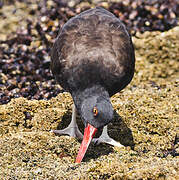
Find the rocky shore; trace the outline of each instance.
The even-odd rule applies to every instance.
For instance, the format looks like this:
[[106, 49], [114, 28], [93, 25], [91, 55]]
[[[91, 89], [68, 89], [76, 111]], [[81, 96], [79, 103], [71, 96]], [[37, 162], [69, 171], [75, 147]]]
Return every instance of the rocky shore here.
[[[50, 45], [52, 44], [57, 33], [57, 27], [62, 24], [71, 16], [89, 6], [94, 6], [95, 4], [86, 3], [74, 4], [70, 0], [68, 6], [62, 8], [64, 14], [59, 22], [52, 21], [56, 14], [55, 10], [51, 11], [52, 14], [45, 14], [46, 10], [42, 9], [38, 10], [38, 3], [30, 4], [24, 3], [17, 1], [16, 6], [20, 7], [13, 13], [20, 13], [23, 20], [18, 24], [16, 17], [7, 15], [8, 22], [5, 24], [1, 15], [0, 19], [1, 25], [0, 34], [1, 41], [0, 50], [0, 168], [0, 177], [3, 179], [108, 179], [112, 180], [125, 179], [179, 179], [179, 104], [178, 90], [179, 76], [179, 27], [175, 24], [168, 30], [152, 31], [152, 29], [142, 31], [142, 26], [135, 26], [139, 29], [132, 28], [136, 57], [136, 68], [134, 77], [131, 83], [123, 90], [115, 95], [111, 99], [115, 112], [115, 117], [108, 130], [111, 137], [123, 144], [125, 148], [118, 148], [103, 144], [97, 146], [91, 144], [82, 163], [78, 165], [74, 163], [80, 144], [79, 140], [66, 136], [58, 136], [50, 132], [53, 129], [59, 129], [68, 125], [71, 118], [71, 113], [72, 99], [69, 93], [65, 92], [55, 82], [49, 70], [49, 62]], [[101, 5], [119, 15], [119, 1], [112, 4], [103, 2]], [[8, 4], [1, 7], [0, 11], [4, 16], [3, 8], [7, 8], [6, 13], [14, 14], [11, 12], [12, 4]], [[164, 11], [154, 4], [153, 5], [141, 6], [149, 9], [154, 7], [159, 9], [159, 14]], [[48, 9], [53, 6], [55, 1], [47, 0]], [[132, 15], [124, 15], [124, 21], [135, 22], [129, 19]], [[78, 122], [81, 132], [83, 129], [83, 125], [78, 116]], [[39, 12], [40, 26], [38, 26], [36, 19]], [[170, 11], [169, 15], [175, 19], [171, 12], [175, 13], [175, 8]], [[11, 32], [17, 32], [17, 25], [22, 26], [17, 34]], [[16, 25], [15, 29], [9, 29], [12, 24]], [[131, 3], [140, 1], [126, 1], [133, 7]], [[149, 13], [148, 16], [153, 18], [155, 14]], [[52, 28], [53, 33], [51, 35], [48, 27]], [[136, 19], [135, 13], [139, 13], [139, 10], [133, 14], [135, 21]], [[22, 16], [26, 12], [28, 16], [28, 22], [26, 15]], [[147, 12], [156, 12], [155, 9]], [[129, 13], [129, 9], [124, 10]], [[24, 29], [23, 26], [28, 27]]]
[[[112, 147], [104, 144], [99, 146], [91, 145], [83, 162], [79, 164], [74, 163], [80, 144], [79, 140], [66, 136], [57, 136], [50, 132], [51, 129], [55, 129], [66, 126], [70, 122], [71, 114], [72, 97], [67, 93], [61, 93], [56, 97], [46, 100], [28, 100], [22, 97], [13, 99], [8, 103], [0, 106], [0, 132], [1, 136], [0, 141], [0, 176], [6, 179], [100, 179], [178, 179], [179, 164], [178, 123], [179, 116], [178, 111], [178, 98], [177, 94], [178, 76], [178, 64], [179, 56], [177, 53], [179, 50], [179, 26], [166, 32], [157, 32], [138, 34], [138, 37], [133, 38], [136, 50], [136, 71], [135, 76], [131, 84], [120, 93], [114, 95], [111, 99], [116, 113], [113, 126], [109, 127], [109, 134], [126, 146], [123, 148]], [[83, 130], [82, 125], [78, 116], [79, 125]]]

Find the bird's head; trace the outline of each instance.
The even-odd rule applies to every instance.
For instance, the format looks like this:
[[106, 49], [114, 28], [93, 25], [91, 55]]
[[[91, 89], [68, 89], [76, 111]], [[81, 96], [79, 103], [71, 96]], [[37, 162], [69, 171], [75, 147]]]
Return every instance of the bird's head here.
[[81, 105], [81, 114], [80, 112], [81, 117], [84, 122], [85, 126], [85, 129], [82, 143], [77, 157], [76, 160], [77, 163], [80, 163], [83, 158], [88, 147], [90, 143], [98, 128], [104, 127], [106, 125], [112, 121], [113, 117], [113, 108], [109, 97], [102, 96], [98, 95], [94, 96], [93, 96], [86, 98], [88, 99], [84, 99]]
[[103, 127], [109, 123], [113, 118], [113, 108], [109, 98], [108, 97], [100, 96], [96, 95], [88, 98], [84, 100], [81, 106], [81, 117], [83, 120], [86, 127], [89, 124], [96, 128], [100, 128]]

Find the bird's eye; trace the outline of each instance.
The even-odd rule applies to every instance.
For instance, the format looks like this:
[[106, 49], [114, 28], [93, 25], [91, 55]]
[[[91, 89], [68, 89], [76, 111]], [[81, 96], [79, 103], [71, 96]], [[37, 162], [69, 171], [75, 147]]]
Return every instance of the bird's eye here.
[[96, 116], [98, 115], [98, 110], [95, 106], [93, 109], [93, 113], [95, 117]]

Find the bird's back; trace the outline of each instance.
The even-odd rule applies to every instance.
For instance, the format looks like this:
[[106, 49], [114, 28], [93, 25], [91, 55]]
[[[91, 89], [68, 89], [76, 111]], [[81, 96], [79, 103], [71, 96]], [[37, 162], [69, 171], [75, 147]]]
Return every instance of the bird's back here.
[[130, 35], [128, 33], [125, 27], [118, 18], [117, 18], [111, 13], [101, 8], [95, 8], [86, 11], [70, 19], [62, 28], [52, 49], [51, 60], [52, 58], [51, 68], [54, 75], [63, 88], [71, 92], [84, 89], [97, 84], [101, 85], [109, 92], [110, 96], [118, 92], [126, 86], [131, 80], [133, 76], [135, 60], [134, 51]]

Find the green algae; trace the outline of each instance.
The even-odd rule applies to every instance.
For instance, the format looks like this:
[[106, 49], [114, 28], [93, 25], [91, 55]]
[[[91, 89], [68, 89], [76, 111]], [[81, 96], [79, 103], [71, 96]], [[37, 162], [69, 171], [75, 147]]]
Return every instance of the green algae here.
[[[113, 147], [103, 144], [96, 146], [91, 144], [86, 154], [84, 161], [80, 164], [74, 163], [80, 144], [79, 140], [66, 136], [57, 136], [49, 130], [59, 128], [61, 124], [66, 126], [70, 120], [71, 114], [72, 99], [69, 93], [61, 93], [57, 97], [47, 101], [43, 100], [28, 100], [24, 98], [13, 99], [7, 104], [0, 106], [0, 176], [6, 179], [108, 179], [178, 179], [179, 161], [177, 154], [179, 149], [177, 142], [179, 122], [178, 104], [179, 100], [177, 95], [179, 48], [179, 26], [167, 32], [155, 32], [140, 34], [133, 38], [136, 50], [136, 70], [134, 79], [129, 86], [112, 97], [111, 100], [116, 113], [115, 118], [113, 123], [109, 125], [109, 135], [126, 146], [122, 148]], [[80, 130], [84, 126], [79, 122]]]
[[[116, 112], [114, 122], [110, 124], [108, 129], [110, 136], [122, 143], [126, 146], [122, 148], [113, 147], [103, 144], [96, 146], [91, 144], [82, 163], [78, 165], [74, 163], [80, 144], [79, 140], [66, 136], [57, 136], [49, 131], [56, 128], [67, 126], [71, 118], [71, 107], [73, 103], [69, 93], [63, 93], [48, 101], [42, 100], [28, 100], [24, 98], [13, 99], [8, 104], [0, 105], [0, 177], [4, 177], [4, 179], [109, 179], [113, 180], [120, 179], [179, 179], [178, 170], [179, 172], [179, 146], [177, 140], [179, 136], [178, 90], [179, 48], [179, 25], [167, 32], [146, 32], [143, 34], [137, 34], [133, 39], [136, 51], [136, 68], [135, 75], [129, 86], [111, 98], [112, 103]], [[13, 13], [13, 5], [3, 7], [0, 12], [4, 15], [0, 19], [0, 38], [5, 41], [9, 33], [16, 32], [18, 26], [26, 26], [26, 15], [31, 19], [28, 12], [33, 9], [36, 9], [33, 4], [29, 6], [25, 4], [16, 2], [15, 6], [18, 7]], [[83, 126], [78, 116], [80, 129], [82, 130]], [[3, 81], [7, 81], [7, 77], [3, 77]], [[31, 45], [37, 45], [38, 41]]]

